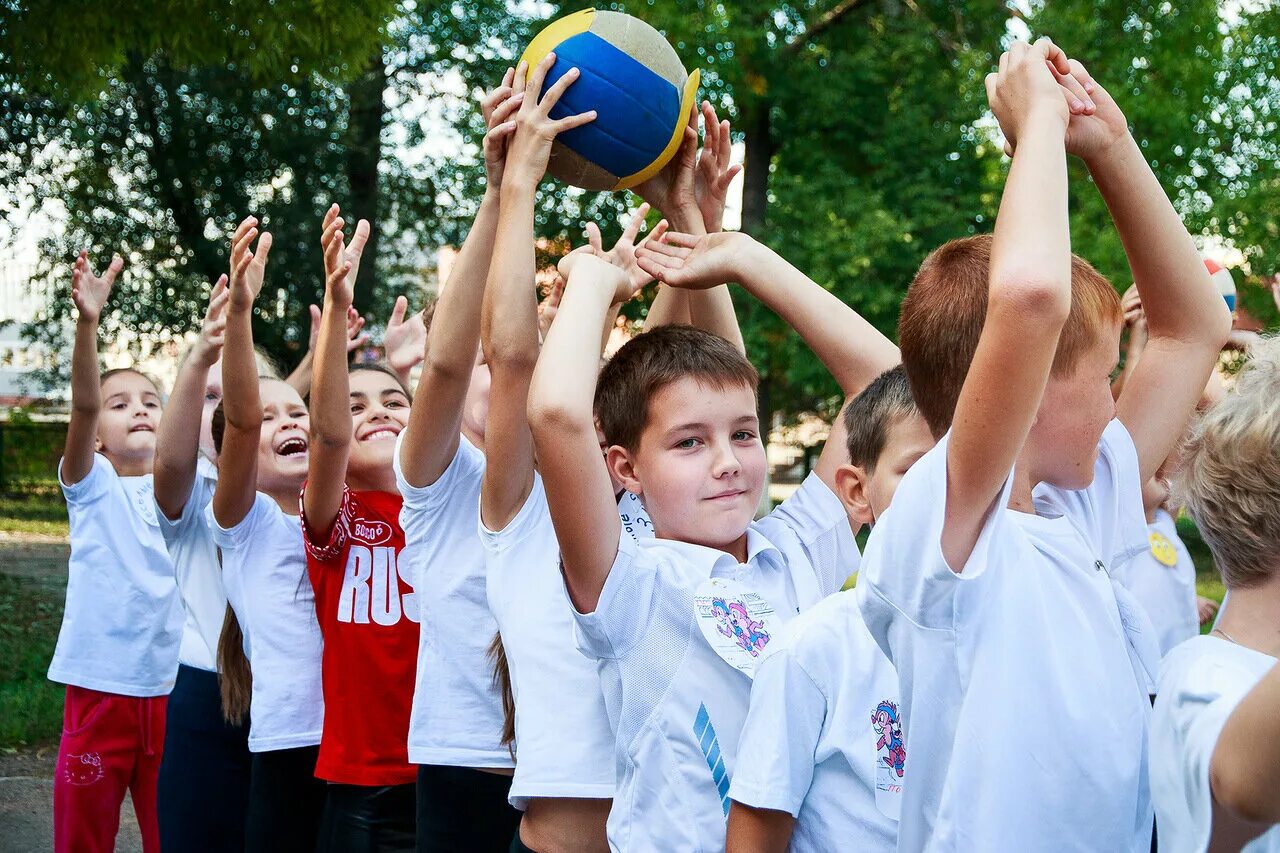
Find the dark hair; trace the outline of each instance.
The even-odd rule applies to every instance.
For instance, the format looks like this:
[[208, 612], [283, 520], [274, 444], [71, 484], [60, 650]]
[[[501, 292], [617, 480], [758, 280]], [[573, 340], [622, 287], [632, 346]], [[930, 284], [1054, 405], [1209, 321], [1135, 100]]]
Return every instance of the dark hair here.
[[901, 418], [919, 411], [911, 392], [904, 367], [900, 364], [883, 373], [874, 380], [848, 404], [843, 414], [847, 435], [846, 442], [851, 464], [872, 473], [886, 442], [890, 428]]
[[225, 721], [238, 726], [245, 720], [249, 712], [252, 692], [252, 671], [243, 647], [243, 632], [234, 611], [229, 604], [226, 609], [217, 649], [217, 663], [222, 711]]
[[492, 684], [499, 691], [503, 713], [503, 724], [500, 743], [506, 747], [514, 760], [515, 756], [515, 704], [508, 661], [500, 632], [495, 634], [486, 652], [492, 664]]
[[639, 335], [627, 343], [606, 363], [599, 376], [594, 401], [595, 412], [607, 443], [634, 450], [647, 423], [651, 398], [662, 388], [684, 377], [690, 377], [720, 389], [732, 386], [747, 386], [754, 392], [758, 384], [758, 373], [742, 353], [725, 339], [688, 325], [667, 325]]
[[223, 403], [220, 399], [212, 414], [210, 423], [211, 435], [215, 451], [220, 455], [222, 451], [222, 447], [225, 434], [226, 423]]
[[350, 365], [349, 374], [363, 371], [383, 374], [392, 378], [412, 404], [412, 393], [403, 379], [393, 370], [382, 362], [358, 362]]

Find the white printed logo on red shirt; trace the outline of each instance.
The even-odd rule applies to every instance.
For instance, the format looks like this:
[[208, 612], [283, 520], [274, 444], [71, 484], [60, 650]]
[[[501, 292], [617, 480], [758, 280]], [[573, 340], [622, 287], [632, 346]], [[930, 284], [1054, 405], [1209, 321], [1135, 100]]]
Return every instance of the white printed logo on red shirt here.
[[378, 520], [369, 520], [362, 518], [356, 518], [351, 523], [349, 527], [351, 539], [374, 546], [389, 542], [393, 534], [391, 525], [384, 521]]
[[[337, 621], [358, 624], [396, 625], [404, 617], [415, 623], [419, 621], [418, 605], [415, 592], [401, 593], [399, 580], [413, 588], [409, 560], [400, 560], [393, 546], [350, 544], [348, 551], [341, 592], [338, 601]], [[360, 519], [351, 524], [352, 538], [367, 541], [367, 537], [377, 538], [384, 527], [390, 539], [390, 525], [380, 521], [368, 522]]]

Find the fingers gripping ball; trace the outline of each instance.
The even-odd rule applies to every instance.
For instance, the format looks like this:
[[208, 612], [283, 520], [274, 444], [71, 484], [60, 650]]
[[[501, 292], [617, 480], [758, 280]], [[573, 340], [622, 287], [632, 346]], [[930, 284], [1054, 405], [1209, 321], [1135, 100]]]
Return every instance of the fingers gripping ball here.
[[532, 40], [521, 58], [531, 70], [552, 50], [557, 56], [541, 91], [546, 92], [569, 68], [577, 67], [581, 75], [549, 113], [555, 119], [596, 109], [595, 121], [559, 134], [554, 145], [548, 171], [568, 184], [590, 190], [612, 190], [630, 188], [655, 175], [670, 161], [679, 147], [697, 92], [700, 72], [687, 73], [673, 48], [655, 28], [636, 18], [622, 13], [587, 9], [553, 21]]
[[1204, 262], [1213, 282], [1224, 299], [1230, 311], [1235, 311], [1237, 292], [1231, 272], [1211, 259], [1205, 258]]

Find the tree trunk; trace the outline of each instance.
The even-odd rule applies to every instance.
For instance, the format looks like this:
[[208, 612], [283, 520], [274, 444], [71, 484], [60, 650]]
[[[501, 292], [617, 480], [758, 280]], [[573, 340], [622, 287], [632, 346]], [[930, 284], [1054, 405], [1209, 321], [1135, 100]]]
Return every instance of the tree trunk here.
[[363, 74], [348, 86], [349, 113], [345, 144], [345, 169], [349, 187], [349, 197], [343, 202], [343, 218], [353, 226], [361, 217], [370, 221], [371, 229], [354, 289], [354, 305], [363, 315], [390, 306], [376, 306], [373, 301], [377, 278], [377, 265], [380, 241], [380, 200], [378, 167], [381, 159], [381, 134], [385, 119], [384, 93], [387, 83], [387, 72], [384, 58], [380, 53], [371, 59]]
[[745, 134], [745, 144], [744, 183], [742, 205], [742, 230], [758, 238], [763, 237], [768, 199], [769, 168], [775, 148], [771, 132], [771, 100], [765, 97], [750, 100], [743, 108], [743, 127]]

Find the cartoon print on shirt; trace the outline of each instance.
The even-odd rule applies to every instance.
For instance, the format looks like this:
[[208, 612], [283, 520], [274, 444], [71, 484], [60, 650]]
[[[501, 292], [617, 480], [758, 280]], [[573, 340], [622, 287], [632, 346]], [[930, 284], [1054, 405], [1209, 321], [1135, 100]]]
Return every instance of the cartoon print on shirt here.
[[896, 703], [888, 700], [880, 702], [871, 716], [873, 727], [879, 736], [876, 746], [878, 759], [894, 771], [900, 779], [904, 774], [906, 753], [901, 724]]
[[728, 601], [722, 597], [712, 598], [711, 610], [716, 623], [717, 630], [726, 637], [733, 639], [742, 650], [754, 657], [758, 656], [770, 639], [762, 621], [753, 620], [745, 605], [739, 600]]
[[66, 781], [74, 785], [84, 786], [92, 784], [102, 779], [105, 774], [99, 753], [92, 752], [83, 754], [67, 754], [64, 765], [63, 771]]

